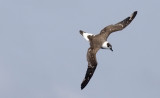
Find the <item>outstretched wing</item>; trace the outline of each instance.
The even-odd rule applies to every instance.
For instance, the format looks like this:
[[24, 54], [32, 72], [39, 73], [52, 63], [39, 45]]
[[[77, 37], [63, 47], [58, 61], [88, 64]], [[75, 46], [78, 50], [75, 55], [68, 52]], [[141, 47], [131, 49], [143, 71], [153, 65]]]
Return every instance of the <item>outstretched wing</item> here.
[[88, 83], [93, 75], [95, 70], [97, 66], [96, 54], [99, 49], [97, 48], [98, 49], [94, 49], [90, 47], [88, 50], [87, 54], [88, 68], [86, 72], [85, 78], [84, 79], [81, 85], [81, 89], [83, 89]]
[[104, 35], [106, 38], [107, 39], [109, 35], [113, 32], [118, 31], [123, 29], [130, 24], [135, 17], [137, 13], [137, 11], [136, 11], [129, 17], [128, 17], [122, 21], [114, 25], [110, 25], [101, 30], [100, 34], [104, 34]]

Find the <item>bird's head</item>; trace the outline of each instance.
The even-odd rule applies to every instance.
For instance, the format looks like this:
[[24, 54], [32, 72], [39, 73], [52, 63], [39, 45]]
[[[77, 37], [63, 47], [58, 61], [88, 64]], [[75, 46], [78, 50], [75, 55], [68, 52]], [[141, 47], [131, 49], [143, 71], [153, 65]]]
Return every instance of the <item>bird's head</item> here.
[[112, 51], [113, 51], [112, 46], [110, 43], [107, 43], [107, 47]]

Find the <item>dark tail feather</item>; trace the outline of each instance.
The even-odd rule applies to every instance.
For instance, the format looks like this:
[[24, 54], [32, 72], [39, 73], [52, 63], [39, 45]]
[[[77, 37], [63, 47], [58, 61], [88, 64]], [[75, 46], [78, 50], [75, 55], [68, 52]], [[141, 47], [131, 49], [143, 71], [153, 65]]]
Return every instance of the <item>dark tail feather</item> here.
[[82, 36], [83, 36], [84, 31], [81, 30], [79, 31]]

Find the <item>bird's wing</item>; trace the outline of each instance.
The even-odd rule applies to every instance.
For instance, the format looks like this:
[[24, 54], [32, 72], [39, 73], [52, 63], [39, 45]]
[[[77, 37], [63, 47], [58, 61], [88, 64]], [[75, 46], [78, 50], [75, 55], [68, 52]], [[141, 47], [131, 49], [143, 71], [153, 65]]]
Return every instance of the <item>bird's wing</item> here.
[[137, 13], [137, 11], [134, 11], [136, 12], [132, 12], [134, 13], [129, 17], [126, 18], [120, 22], [114, 25], [110, 25], [101, 30], [100, 34], [104, 34], [104, 35], [106, 38], [107, 39], [109, 35], [113, 32], [118, 31], [123, 29], [130, 24], [135, 17]]
[[95, 70], [97, 66], [96, 54], [99, 49], [100, 48], [95, 49], [91, 47], [88, 49], [87, 55], [88, 67], [88, 68], [86, 72], [86, 73], [85, 77], [81, 85], [81, 89], [83, 89], [88, 83], [93, 75]]

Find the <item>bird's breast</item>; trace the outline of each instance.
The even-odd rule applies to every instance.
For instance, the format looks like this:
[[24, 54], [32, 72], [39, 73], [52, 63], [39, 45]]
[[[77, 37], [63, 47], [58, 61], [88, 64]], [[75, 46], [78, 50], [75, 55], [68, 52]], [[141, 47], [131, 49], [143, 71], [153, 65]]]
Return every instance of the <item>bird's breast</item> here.
[[107, 41], [103, 42], [103, 43], [101, 47], [103, 49], [108, 49], [109, 47], [107, 45], [108, 42]]

